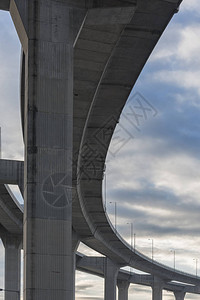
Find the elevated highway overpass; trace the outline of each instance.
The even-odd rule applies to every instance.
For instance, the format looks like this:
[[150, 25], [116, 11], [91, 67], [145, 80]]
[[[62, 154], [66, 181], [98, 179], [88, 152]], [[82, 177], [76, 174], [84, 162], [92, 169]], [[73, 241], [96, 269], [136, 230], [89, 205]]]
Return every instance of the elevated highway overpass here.
[[[93, 249], [108, 257], [117, 271], [122, 266], [131, 266], [166, 281], [174, 280], [195, 285], [199, 285], [199, 278], [164, 266], [143, 255], [137, 251], [133, 252], [131, 248], [113, 229], [105, 213], [102, 201], [102, 185], [103, 171], [107, 152], [115, 128], [126, 101], [144, 65], [160, 37], [173, 15], [177, 11], [181, 1], [175, 0], [89, 1], [59, 1], [51, 0], [47, 3], [39, 1], [0, 1], [0, 9], [9, 9], [17, 30], [23, 49], [21, 93], [22, 121], [25, 145], [25, 168], [24, 185], [19, 182], [25, 198], [24, 237], [26, 258], [31, 265], [35, 259], [34, 266], [26, 265], [34, 279], [24, 276], [29, 283], [27, 293], [34, 290], [33, 300], [37, 292], [43, 294], [42, 281], [51, 290], [49, 273], [45, 275], [49, 265], [49, 255], [60, 255], [67, 251], [66, 265], [71, 269], [70, 263], [73, 256], [71, 252], [72, 226], [80, 240]], [[63, 210], [57, 210], [44, 199], [44, 186], [52, 189], [49, 179], [56, 178], [58, 182], [62, 176], [66, 179], [65, 186], [71, 186], [71, 177], [73, 183], [72, 192], [67, 207], [63, 205]], [[69, 281], [67, 289], [65, 284], [68, 271], [60, 271], [64, 276], [61, 281], [54, 273], [55, 287], [52, 291], [53, 295], [62, 290], [60, 300], [70, 294], [73, 283]], [[108, 288], [109, 295], [105, 294], [105, 298], [111, 300], [115, 298], [114, 288], [117, 278], [113, 271], [113, 288]], [[96, 138], [100, 129], [106, 131], [106, 139]], [[154, 296], [154, 300], [161, 298], [161, 285], [158, 284], [157, 292]], [[52, 225], [55, 233], [54, 239], [58, 239], [56, 248], [51, 238]], [[46, 265], [41, 271], [38, 259], [42, 256]], [[51, 247], [40, 245], [41, 236]], [[63, 246], [59, 247], [60, 235], [64, 240]], [[37, 231], [41, 227], [41, 235], [38, 240]], [[41, 274], [42, 278], [38, 284], [37, 277]], [[36, 247], [34, 252], [31, 243]], [[57, 195], [53, 188], [52, 194]], [[57, 265], [59, 270], [62, 265]], [[48, 15], [44, 9], [48, 9]], [[34, 281], [34, 287], [30, 286]]]
[[[20, 270], [21, 266], [20, 259], [21, 256], [20, 249], [24, 247], [22, 246], [23, 224], [23, 208], [12, 193], [8, 186], [0, 183], [0, 236], [4, 244], [6, 257], [5, 270], [5, 290], [20, 290], [20, 276], [16, 276], [16, 274], [20, 274]], [[128, 299], [128, 289], [130, 284], [136, 284], [151, 287], [153, 290], [155, 278], [153, 275], [145, 275], [123, 270], [119, 270], [117, 277], [118, 295], [119, 299]], [[76, 251], [76, 269], [83, 272], [88, 273], [92, 275], [101, 277], [106, 279], [106, 266], [108, 258], [104, 257], [88, 257]], [[200, 285], [191, 285], [165, 281], [161, 281], [162, 289], [173, 292], [176, 298], [181, 295], [183, 296], [187, 293], [200, 294]], [[6, 298], [10, 298], [13, 292], [7, 292]], [[11, 274], [15, 269], [15, 278]], [[10, 277], [12, 276], [12, 283], [10, 286]], [[13, 255], [15, 259], [13, 261]]]

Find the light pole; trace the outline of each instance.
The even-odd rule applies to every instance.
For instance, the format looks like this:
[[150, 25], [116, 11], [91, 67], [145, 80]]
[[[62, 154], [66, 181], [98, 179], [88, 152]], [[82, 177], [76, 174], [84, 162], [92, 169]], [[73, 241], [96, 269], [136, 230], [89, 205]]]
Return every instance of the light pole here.
[[172, 252], [174, 256], [174, 272], [175, 270], [175, 250], [171, 250], [170, 252]]
[[104, 173], [104, 199], [105, 211], [106, 213], [106, 208], [107, 210], [106, 205], [107, 205], [106, 200], [106, 164], [104, 164], [104, 171], [103, 169]]
[[135, 253], [136, 243], [136, 233], [134, 233], [134, 251]]
[[194, 259], [192, 260], [196, 262], [196, 278], [197, 276], [197, 269], [198, 263], [198, 259]]
[[130, 230], [131, 244], [131, 252], [133, 249], [133, 223], [131, 222], [126, 223], [129, 225], [130, 225]]
[[[135, 253], [135, 247], [136, 234], [134, 233], [133, 235], [133, 222], [127, 222], [129, 223], [126, 223], [130, 225], [130, 229], [131, 243], [131, 250], [133, 250], [133, 248]], [[133, 242], [134, 239], [134, 244]]]
[[154, 258], [154, 244], [153, 239], [147, 239], [150, 240], [152, 243], [152, 262]]
[[117, 233], [117, 202], [110, 202], [110, 203], [115, 205], [115, 230]]

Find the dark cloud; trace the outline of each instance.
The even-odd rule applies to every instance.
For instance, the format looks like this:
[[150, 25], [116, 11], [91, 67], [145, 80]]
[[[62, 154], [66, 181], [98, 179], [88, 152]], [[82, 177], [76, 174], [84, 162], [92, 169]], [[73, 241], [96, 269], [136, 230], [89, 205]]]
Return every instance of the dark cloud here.
[[92, 288], [95, 286], [92, 284], [77, 284], [76, 289], [78, 292], [88, 290], [86, 289]]
[[[118, 215], [128, 221], [130, 220], [134, 220], [134, 227], [137, 232], [139, 231], [141, 235], [153, 234], [157, 236], [162, 235], [170, 236], [171, 235], [186, 235], [191, 236], [191, 234], [198, 236], [200, 235], [199, 213], [200, 209], [200, 203], [192, 203], [187, 202], [170, 192], [145, 188], [142, 190], [125, 190], [121, 189], [113, 190], [110, 194], [111, 198], [116, 200], [118, 204], [117, 207]], [[124, 226], [120, 226], [123, 231], [123, 227], [127, 227], [126, 223]], [[110, 207], [109, 211], [113, 213]]]
[[143, 293], [147, 294], [151, 294], [152, 291], [150, 287], [141, 286], [136, 284], [131, 284], [129, 288], [129, 293], [139, 293], [143, 294]]
[[92, 297], [88, 296], [84, 297], [85, 296], [81, 297], [77, 297], [77, 300], [103, 300], [103, 298], [101, 297]]

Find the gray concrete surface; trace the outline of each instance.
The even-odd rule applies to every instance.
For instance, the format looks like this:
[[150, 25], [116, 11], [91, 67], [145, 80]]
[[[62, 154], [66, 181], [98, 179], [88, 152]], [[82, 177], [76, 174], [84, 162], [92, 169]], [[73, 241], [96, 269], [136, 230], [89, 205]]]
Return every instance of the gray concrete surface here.
[[175, 299], [178, 300], [184, 300], [185, 296], [186, 293], [184, 292], [174, 292]]
[[24, 123], [25, 133], [24, 137], [25, 145], [25, 179], [24, 200], [25, 204], [24, 217], [24, 300], [58, 299], [62, 300], [73, 299], [73, 288], [74, 276], [72, 241], [72, 199], [71, 195], [72, 177], [71, 173], [73, 114], [73, 39], [72, 31], [73, 29], [72, 8], [69, 1], [57, 1], [53, 0], [28, 1], [28, 51], [25, 55], [25, 73], [28, 79], [25, 89], [25, 106]]
[[10, 160], [0, 159], [0, 184], [14, 184], [18, 185], [21, 191], [21, 192], [23, 196], [24, 178], [24, 162], [22, 161]]
[[118, 300], [128, 300], [128, 292], [130, 284], [128, 281], [124, 280], [117, 280], [118, 294]]
[[19, 300], [20, 298], [20, 279], [21, 271], [21, 255], [22, 241], [20, 237], [18, 236], [11, 236], [7, 233], [4, 238], [2, 238], [3, 243], [5, 248], [5, 270], [4, 274], [5, 274], [4, 278], [5, 284], [5, 300]]
[[[22, 238], [22, 234], [13, 234], [13, 232], [11, 232], [7, 231], [0, 223], [0, 237], [3, 243], [5, 250], [4, 276], [4, 285], [5, 295], [4, 299], [7, 300], [18, 300], [20, 299], [20, 295], [21, 267], [21, 260]], [[22, 229], [22, 225], [20, 228]]]
[[152, 291], [152, 300], [162, 300], [162, 295], [164, 283], [161, 279], [155, 276], [154, 276], [153, 280]]
[[104, 261], [104, 300], [116, 300], [116, 296], [117, 280], [119, 270], [119, 266], [118, 266], [108, 258], [107, 257]]
[[8, 11], [9, 9], [10, 4], [10, 0], [1, 0], [0, 3], [0, 8], [1, 10], [5, 10]]
[[0, 222], [3, 227], [6, 230], [10, 233], [14, 235], [20, 235], [22, 238], [22, 227], [23, 227], [22, 223], [23, 217], [22, 208], [21, 206], [15, 198], [11, 191], [7, 185], [0, 184]]

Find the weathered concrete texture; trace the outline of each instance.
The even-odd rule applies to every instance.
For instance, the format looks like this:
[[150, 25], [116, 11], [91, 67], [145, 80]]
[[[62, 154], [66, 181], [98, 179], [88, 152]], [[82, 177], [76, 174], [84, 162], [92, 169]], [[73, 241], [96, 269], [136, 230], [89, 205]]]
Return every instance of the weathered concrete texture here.
[[175, 299], [178, 300], [184, 300], [186, 294], [187, 293], [183, 291], [181, 292], [174, 292]]
[[128, 300], [128, 292], [130, 284], [127, 280], [117, 280], [118, 292], [118, 300]]
[[28, 1], [28, 51], [25, 55], [25, 78], [28, 78], [25, 87], [24, 135], [26, 152], [25, 157], [25, 185], [24, 196], [25, 200], [24, 229], [24, 300], [42, 300], [47, 299], [52, 300], [57, 299], [62, 300], [73, 299], [74, 273], [72, 243], [72, 213], [71, 204], [72, 200], [71, 193], [72, 180], [71, 163], [72, 158], [73, 100], [73, 30], [72, 17], [73, 9], [68, 5], [70, 1], [42, 0]]
[[11, 160], [0, 159], [0, 184], [14, 184], [19, 185], [21, 191], [23, 194], [24, 176], [24, 163], [23, 161], [19, 161]]
[[119, 270], [119, 266], [118, 266], [108, 258], [105, 258], [104, 263], [104, 272], [105, 282], [104, 295], [104, 299], [107, 300], [116, 300], [116, 296], [117, 278]]
[[22, 235], [22, 225], [23, 219], [22, 208], [21, 206], [12, 194], [12, 193], [8, 186], [4, 185], [5, 184], [0, 184], [0, 222], [3, 227], [10, 233], [14, 234], [15, 235], [17, 234]]
[[72, 231], [72, 246], [73, 262], [73, 274], [72, 272], [73, 280], [72, 286], [73, 290], [72, 299], [75, 300], [75, 280], [76, 264], [76, 255], [77, 249], [79, 245], [80, 241], [79, 242], [79, 238], [75, 231]]
[[0, 3], [0, 10], [4, 10], [8, 11], [9, 9], [10, 4], [10, 0], [1, 0]]
[[12, 235], [12, 237], [8, 232], [1, 236], [5, 249], [5, 288], [4, 286], [5, 292], [5, 300], [19, 300], [20, 298], [20, 282], [21, 260], [22, 237]]
[[10, 8], [9, 6], [10, 13], [16, 29], [20, 41], [24, 52], [27, 52], [28, 48], [28, 40], [27, 36], [28, 26], [28, 18], [27, 5], [28, 1], [24, 0], [10, 0]]
[[158, 277], [154, 276], [152, 288], [152, 300], [162, 300], [162, 296], [163, 284], [164, 286], [162, 279], [161, 281]]

